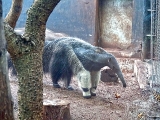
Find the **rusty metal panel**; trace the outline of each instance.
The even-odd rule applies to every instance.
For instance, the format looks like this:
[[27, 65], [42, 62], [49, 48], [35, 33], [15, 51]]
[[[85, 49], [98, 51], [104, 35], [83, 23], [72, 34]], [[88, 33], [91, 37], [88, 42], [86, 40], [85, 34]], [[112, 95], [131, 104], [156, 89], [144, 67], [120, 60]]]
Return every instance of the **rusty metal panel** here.
[[48, 21], [49, 25], [47, 25], [47, 27], [55, 32], [61, 32], [69, 35], [70, 36], [77, 37], [81, 38], [90, 43], [94, 45], [96, 44], [95, 39], [95, 32], [96, 32], [95, 28], [96, 18], [95, 19], [96, 13], [96, 4], [97, 0], [61, 0], [61, 1], [56, 7], [50, 17]]
[[99, 8], [100, 8], [99, 12], [100, 16], [100, 33], [101, 31], [100, 38], [101, 38], [100, 41], [101, 46], [105, 48], [112, 47], [120, 48], [124, 49], [128, 48], [131, 44], [132, 22], [132, 12], [133, 6], [132, 8], [133, 2], [133, 0], [100, 0]]

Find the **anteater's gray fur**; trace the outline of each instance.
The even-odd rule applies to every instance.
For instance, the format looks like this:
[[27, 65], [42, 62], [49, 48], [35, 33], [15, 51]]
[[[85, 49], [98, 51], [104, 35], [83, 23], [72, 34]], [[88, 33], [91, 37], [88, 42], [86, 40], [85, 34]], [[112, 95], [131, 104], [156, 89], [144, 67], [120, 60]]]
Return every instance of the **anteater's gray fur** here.
[[123, 87], [127, 87], [123, 76], [119, 66], [116, 59], [115, 58], [112, 54], [108, 53], [103, 49], [99, 47], [96, 47], [80, 39], [76, 38], [67, 37], [65, 38], [61, 38], [56, 40], [50, 41], [46, 41], [45, 44], [43, 56], [43, 67], [44, 73], [50, 73], [53, 82], [53, 86], [58, 88], [61, 86], [57, 83], [61, 78], [65, 80], [67, 84], [66, 83], [66, 87], [69, 89], [73, 89], [70, 85], [70, 83], [72, 76], [77, 76], [78, 80], [79, 86], [82, 90], [84, 98], [89, 98], [96, 95], [95, 91], [97, 87], [98, 83], [100, 79], [100, 69], [105, 66], [109, 67], [117, 74], [121, 81], [123, 85]]

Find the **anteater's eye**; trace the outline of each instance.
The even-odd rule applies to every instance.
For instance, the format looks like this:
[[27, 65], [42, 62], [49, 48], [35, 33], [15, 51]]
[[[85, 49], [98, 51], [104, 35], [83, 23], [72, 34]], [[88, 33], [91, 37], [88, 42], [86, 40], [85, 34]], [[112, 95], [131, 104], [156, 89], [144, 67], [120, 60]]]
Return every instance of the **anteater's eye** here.
[[108, 61], [109, 63], [111, 60], [111, 58], [109, 58]]

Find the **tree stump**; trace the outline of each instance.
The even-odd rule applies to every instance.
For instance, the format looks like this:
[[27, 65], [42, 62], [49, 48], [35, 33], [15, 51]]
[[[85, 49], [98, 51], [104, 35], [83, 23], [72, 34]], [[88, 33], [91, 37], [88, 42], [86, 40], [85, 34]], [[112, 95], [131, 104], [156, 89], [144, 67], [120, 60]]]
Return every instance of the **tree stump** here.
[[106, 82], [118, 82], [118, 78], [117, 75], [112, 71], [114, 70], [109, 69], [111, 68], [105, 67], [101, 70], [101, 81]]
[[44, 100], [43, 103], [43, 120], [71, 120], [70, 111], [70, 103], [68, 101], [60, 100]]

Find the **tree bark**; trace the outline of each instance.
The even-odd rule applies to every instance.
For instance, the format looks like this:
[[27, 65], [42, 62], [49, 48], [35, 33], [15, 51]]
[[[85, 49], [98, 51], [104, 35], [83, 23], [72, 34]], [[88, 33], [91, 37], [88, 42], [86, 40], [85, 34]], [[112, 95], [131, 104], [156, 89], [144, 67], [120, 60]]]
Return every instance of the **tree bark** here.
[[2, 20], [3, 22], [2, 15], [2, 0], [0, 0], [0, 106], [1, 104], [0, 111], [0, 120], [12, 120], [14, 119], [13, 112], [13, 105], [10, 88], [9, 83], [8, 70], [7, 65], [8, 67], [7, 63], [7, 59], [6, 54], [7, 53], [6, 48], [6, 42], [4, 38], [4, 34]]
[[42, 80], [43, 76], [42, 67], [42, 54], [44, 43], [45, 35], [46, 23], [49, 16], [52, 11], [57, 4], [60, 0], [35, 0], [33, 4], [29, 10], [28, 11], [28, 17], [26, 23], [25, 29], [25, 33], [21, 36], [16, 34], [11, 27], [7, 25], [7, 22], [5, 25], [5, 34], [8, 45], [7, 48], [10, 54], [15, 67], [18, 74], [18, 78], [19, 88], [18, 94], [19, 114], [19, 119], [22, 120], [26, 119], [27, 120], [42, 120], [43, 118], [43, 87]]
[[22, 8], [23, 0], [12, 0], [12, 4], [10, 10], [5, 19], [6, 22], [13, 28], [15, 28], [16, 24], [17, 21], [20, 15]]
[[71, 120], [70, 111], [70, 103], [66, 101], [62, 100], [51, 100], [53, 101], [49, 100], [45, 100], [43, 103], [43, 120]]

